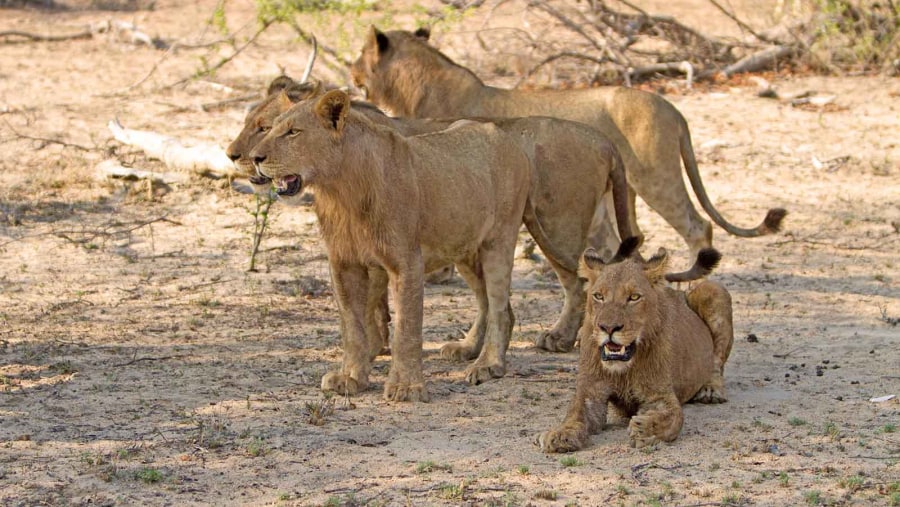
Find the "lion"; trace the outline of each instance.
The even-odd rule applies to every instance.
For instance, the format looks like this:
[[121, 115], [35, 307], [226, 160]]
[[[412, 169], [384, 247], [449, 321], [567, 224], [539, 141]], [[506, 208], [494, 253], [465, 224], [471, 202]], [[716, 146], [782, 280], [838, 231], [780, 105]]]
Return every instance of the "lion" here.
[[315, 190], [314, 207], [326, 245], [341, 322], [343, 353], [341, 369], [327, 373], [322, 380], [322, 389], [351, 394], [367, 389], [371, 364], [364, 322], [370, 265], [386, 270], [396, 308], [394, 331], [390, 339], [392, 356], [390, 372], [384, 387], [384, 398], [393, 401], [427, 401], [429, 397], [422, 366], [423, 273], [453, 262], [475, 293], [484, 322], [483, 343], [478, 358], [466, 369], [466, 379], [475, 384], [505, 375], [505, 356], [514, 323], [509, 297], [514, 252], [532, 181], [529, 161], [516, 142], [492, 124], [462, 121], [433, 134], [405, 137], [390, 128], [377, 125], [352, 108], [348, 94], [335, 89], [314, 100], [299, 102], [282, 115], [249, 154], [262, 176], [271, 179], [280, 198], [289, 203], [298, 200], [305, 187]]
[[[529, 156], [534, 172], [534, 181], [529, 198], [535, 217], [524, 220], [548, 259], [564, 289], [564, 306], [555, 324], [536, 339], [536, 345], [544, 350], [565, 352], [572, 349], [583, 317], [585, 300], [583, 282], [577, 275], [578, 259], [587, 246], [598, 246], [591, 243], [592, 234], [609, 221], [606, 209], [612, 199], [620, 236], [628, 238], [631, 227], [624, 170], [616, 149], [602, 134], [581, 123], [545, 117], [495, 119], [480, 119], [476, 121], [492, 122], [516, 139]], [[251, 164], [248, 152], [273, 125], [276, 118], [295, 103], [319, 95], [324, 87], [317, 83], [297, 83], [282, 75], [269, 85], [269, 95], [247, 115], [244, 128], [228, 149], [229, 156], [238, 163]], [[387, 314], [386, 288], [377, 284], [386, 282], [386, 276], [370, 272], [370, 301], [366, 321], [373, 355], [388, 350], [388, 330], [383, 320]], [[454, 120], [423, 120], [389, 117], [367, 103], [353, 101], [350, 106], [375, 123], [391, 127], [405, 135], [428, 133], [448, 127]], [[479, 317], [462, 342], [444, 345], [441, 352], [444, 357], [455, 359], [473, 359], [480, 354], [484, 328], [483, 315]], [[706, 272], [696, 265], [686, 272], [666, 275], [669, 281], [687, 281], [705, 276]], [[261, 187], [268, 191], [270, 182]]]
[[[714, 222], [731, 234], [741, 237], [754, 237], [777, 232], [786, 213], [785, 209], [775, 208], [769, 210], [763, 222], [755, 228], [739, 228], [726, 221], [713, 206], [704, 188], [697, 166], [686, 120], [674, 106], [659, 95], [625, 87], [609, 87], [560, 91], [556, 90], [534, 91], [507, 90], [487, 86], [471, 71], [458, 65], [428, 44], [429, 30], [383, 32], [372, 26], [358, 59], [351, 65], [351, 75], [355, 85], [366, 93], [368, 100], [398, 116], [423, 118], [552, 116], [586, 123], [608, 137], [617, 148], [624, 161], [629, 185], [630, 210], [634, 209], [635, 192], [683, 236], [693, 255], [712, 244], [712, 227], [695, 209], [685, 188], [681, 171], [681, 158], [694, 191], [703, 208]], [[601, 236], [609, 245], [614, 237], [608, 231]], [[636, 229], [636, 218], [632, 214], [631, 221]]]
[[[623, 242], [615, 257], [606, 264], [594, 249], [585, 250], [579, 271], [588, 281], [589, 304], [580, 333], [581, 349], [574, 398], [562, 425], [537, 435], [536, 442], [544, 452], [568, 452], [583, 448], [588, 442], [590, 435], [602, 429], [607, 420], [608, 407], [629, 419], [629, 438], [632, 446], [639, 447], [676, 440], [683, 423], [682, 404], [686, 402], [721, 403], [726, 401], [723, 373], [733, 342], [731, 294], [720, 284], [707, 280], [684, 292], [663, 286], [668, 258], [664, 248], [646, 262], [630, 256], [637, 243], [630, 239]], [[700, 261], [711, 271], [721, 256], [713, 249], [703, 249]]]

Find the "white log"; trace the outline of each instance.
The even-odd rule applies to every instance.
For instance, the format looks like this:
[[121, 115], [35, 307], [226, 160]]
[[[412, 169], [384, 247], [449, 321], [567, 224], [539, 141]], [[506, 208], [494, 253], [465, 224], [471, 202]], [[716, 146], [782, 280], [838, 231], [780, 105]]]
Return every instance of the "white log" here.
[[178, 139], [150, 131], [127, 129], [116, 119], [108, 122], [108, 127], [116, 140], [124, 144], [142, 149], [148, 157], [163, 161], [170, 170], [217, 177], [236, 175], [236, 170], [234, 165], [221, 147], [207, 143], [194, 143], [187, 145]]

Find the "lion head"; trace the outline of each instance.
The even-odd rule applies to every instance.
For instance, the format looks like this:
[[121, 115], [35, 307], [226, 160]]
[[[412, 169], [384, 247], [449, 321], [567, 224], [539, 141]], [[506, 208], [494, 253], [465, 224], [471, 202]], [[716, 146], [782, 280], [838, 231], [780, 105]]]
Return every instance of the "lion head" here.
[[308, 100], [299, 102], [283, 113], [250, 152], [249, 156], [261, 176], [271, 180], [279, 197], [287, 204], [298, 204], [304, 187], [316, 184], [328, 184], [330, 173], [340, 166], [340, 144], [350, 106], [349, 96], [342, 91], [334, 90], [327, 93], [317, 100]]
[[321, 89], [321, 83], [299, 83], [287, 76], [281, 76], [270, 82], [266, 97], [246, 115], [244, 127], [227, 149], [226, 154], [233, 161], [240, 172], [249, 179], [257, 193], [267, 193], [271, 185], [271, 180], [257, 172], [252, 160], [248, 155], [253, 148], [259, 143], [274, 124], [277, 117], [288, 110], [295, 103], [319, 94]]

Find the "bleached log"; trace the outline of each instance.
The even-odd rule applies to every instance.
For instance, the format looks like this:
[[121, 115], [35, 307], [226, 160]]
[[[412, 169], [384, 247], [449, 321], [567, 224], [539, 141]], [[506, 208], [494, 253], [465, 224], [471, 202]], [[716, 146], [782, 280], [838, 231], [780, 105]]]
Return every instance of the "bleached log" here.
[[139, 148], [150, 158], [161, 160], [170, 170], [187, 172], [207, 176], [219, 177], [236, 175], [236, 170], [234, 165], [221, 147], [207, 143], [192, 143], [186, 146], [181, 140], [155, 132], [127, 129], [116, 119], [108, 122], [108, 127], [116, 140], [124, 144]]

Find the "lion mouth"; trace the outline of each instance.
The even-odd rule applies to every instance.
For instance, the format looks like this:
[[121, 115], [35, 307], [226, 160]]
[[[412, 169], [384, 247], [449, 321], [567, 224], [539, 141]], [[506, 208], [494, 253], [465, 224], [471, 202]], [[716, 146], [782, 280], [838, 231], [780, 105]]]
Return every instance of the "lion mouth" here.
[[601, 361], [629, 361], [633, 356], [636, 348], [635, 343], [633, 343], [627, 346], [623, 346], [614, 342], [608, 340], [601, 345]]
[[302, 180], [300, 176], [296, 175], [290, 175], [279, 178], [274, 181], [276, 193], [280, 196], [285, 197], [293, 196], [299, 193], [302, 187]]
[[271, 184], [272, 180], [273, 179], [257, 174], [249, 177], [249, 181], [254, 185], [259, 185], [259, 186]]

